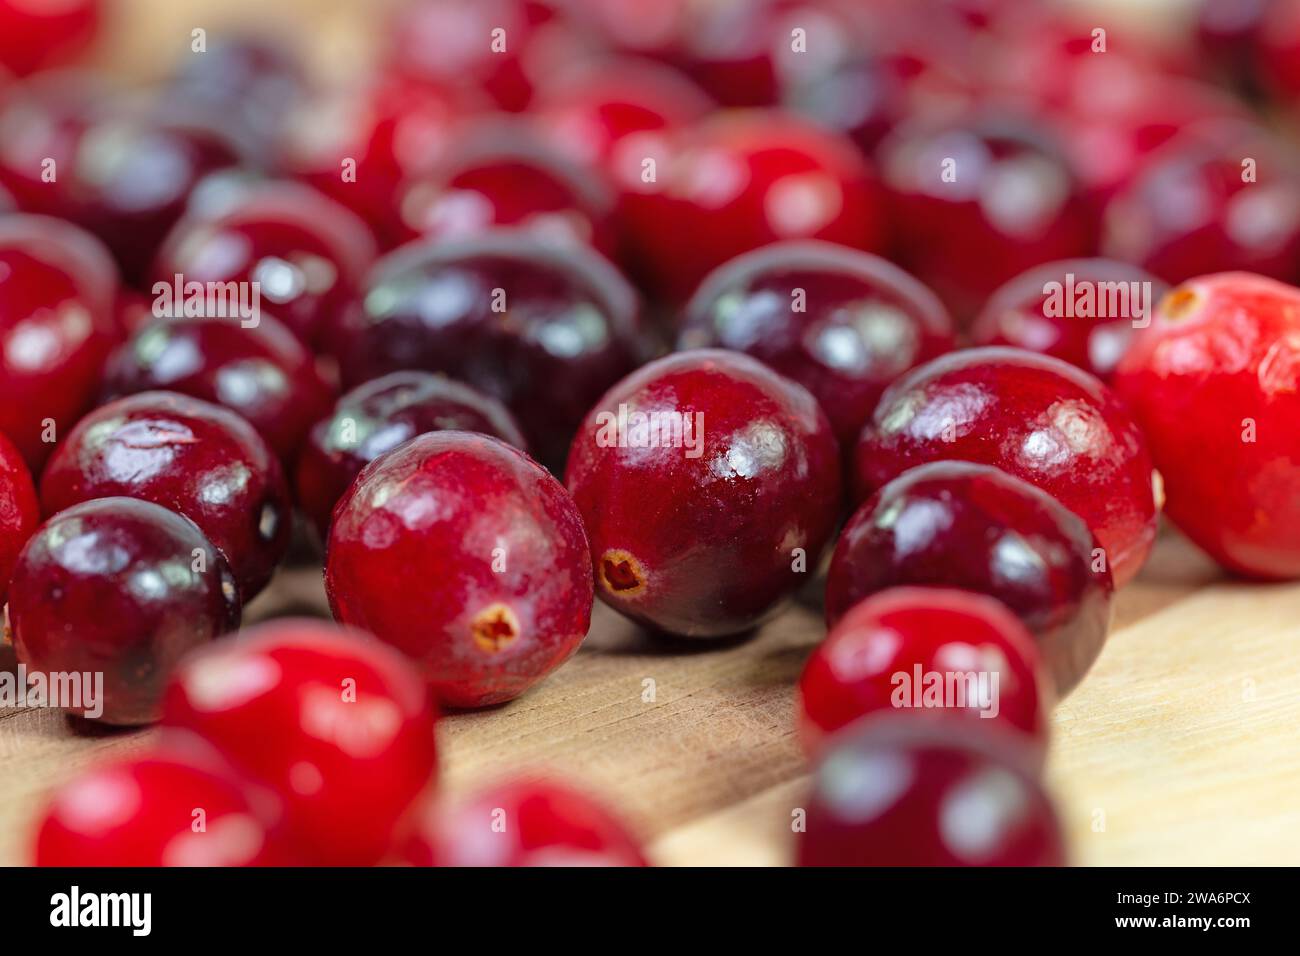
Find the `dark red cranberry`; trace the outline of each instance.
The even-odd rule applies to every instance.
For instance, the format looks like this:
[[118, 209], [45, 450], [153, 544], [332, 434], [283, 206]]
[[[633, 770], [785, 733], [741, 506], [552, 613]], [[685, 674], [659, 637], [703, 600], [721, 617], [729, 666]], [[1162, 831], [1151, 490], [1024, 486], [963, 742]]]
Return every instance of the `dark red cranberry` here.
[[332, 511], [364, 466], [416, 435], [445, 429], [486, 433], [527, 451], [525, 438], [508, 410], [499, 402], [444, 376], [418, 371], [400, 371], [372, 380], [341, 396], [330, 416], [315, 424], [299, 458], [296, 476], [297, 502], [315, 524], [323, 539], [327, 532]]
[[175, 391], [228, 407], [246, 418], [261, 434], [286, 465], [293, 462], [312, 425], [327, 413], [333, 400], [332, 390], [317, 370], [312, 356], [288, 328], [264, 313], [247, 329], [238, 318], [158, 318], [142, 328], [109, 358], [105, 374], [107, 395], [111, 398], [151, 390]]
[[586, 247], [560, 248], [540, 237], [506, 231], [456, 243], [417, 243], [383, 258], [372, 273], [360, 308], [346, 314], [328, 341], [330, 352], [337, 357], [345, 385], [351, 386], [394, 370], [415, 369], [446, 373], [504, 402], [518, 418], [540, 460], [559, 470], [578, 422], [601, 393], [640, 361], [641, 347], [636, 293], [609, 263]]
[[20, 551], [39, 523], [40, 513], [31, 474], [16, 447], [0, 432], [0, 608], [6, 602], [9, 581]]
[[572, 787], [544, 779], [519, 779], [501, 783], [476, 793], [467, 800], [450, 807], [435, 806], [426, 814], [423, 826], [402, 853], [406, 862], [420, 866], [466, 867], [647, 866], [638, 842], [618, 819], [596, 801]]
[[1157, 304], [1169, 287], [1140, 268], [1107, 259], [1081, 259], [1045, 264], [1012, 279], [993, 294], [970, 329], [972, 344], [1012, 346], [1059, 358], [1108, 381], [1127, 348], [1135, 329], [1148, 324]]
[[1151, 327], [1139, 333], [1117, 371], [1116, 386], [1144, 431], [1165, 481], [1168, 514], [1189, 537], [1225, 567], [1240, 574], [1267, 579], [1300, 578], [1300, 392], [1300, 290], [1256, 275], [1228, 273], [1197, 278], [1175, 289], [1161, 303]]
[[1037, 754], [1034, 747], [1017, 737], [966, 721], [942, 720], [912, 714], [872, 717], [848, 731], [826, 752], [817, 769], [804, 831], [798, 837], [798, 863], [802, 866], [1060, 866], [1066, 863], [1063, 835], [1052, 803], [1036, 778]]
[[780, 239], [818, 238], [873, 252], [881, 247], [884, 222], [880, 191], [866, 162], [850, 140], [788, 113], [754, 111], [721, 114], [680, 134], [669, 147], [667, 155], [635, 183], [638, 191], [624, 198], [624, 219], [632, 260], [656, 294], [671, 300], [686, 299], [706, 273], [737, 255]]
[[193, 731], [216, 747], [243, 773], [273, 790], [284, 803], [289, 837], [298, 856], [317, 865], [375, 865], [401, 835], [417, 798], [432, 784], [436, 772], [435, 709], [422, 677], [396, 652], [366, 635], [317, 620], [275, 620], [188, 657], [174, 674], [164, 698], [163, 726]]
[[1260, 25], [1257, 67], [1261, 87], [1280, 105], [1295, 114], [1295, 102], [1300, 93], [1300, 5], [1291, 0], [1274, 0], [1268, 7]]
[[116, 272], [107, 251], [91, 236], [70, 224], [39, 216], [13, 215], [0, 218], [0, 375], [4, 384], [0, 405], [0, 431], [15, 443], [34, 472], [38, 472], [56, 441], [92, 403], [99, 388], [102, 365], [118, 336], [112, 310], [117, 286]]
[[1082, 520], [1045, 492], [990, 466], [955, 462], [937, 462], [910, 469], [881, 488], [849, 521], [834, 551], [826, 586], [826, 616], [833, 627], [861, 600], [901, 584], [953, 587], [994, 597], [1014, 612], [1037, 639], [1041, 656], [1061, 696], [1073, 688], [1098, 656], [1109, 627], [1113, 589], [1111, 574], [1095, 555], [1096, 542]]
[[1217, 75], [1232, 82], [1240, 89], [1253, 91], [1259, 78], [1258, 71], [1263, 25], [1270, 8], [1288, 5], [1269, 0], [1200, 0], [1196, 13], [1195, 32], [1200, 54]]
[[119, 497], [97, 499], [73, 506], [45, 522], [21, 552], [10, 585], [9, 616], [18, 657], [33, 671], [104, 675], [102, 692], [83, 696], [80, 706], [64, 706], [69, 712], [117, 725], [145, 724], [158, 720], [164, 686], [176, 662], [187, 652], [238, 626], [240, 606], [238, 588], [226, 559], [191, 521], [155, 503]]
[[1086, 521], [1102, 550], [1117, 588], [1135, 578], [1154, 542], [1162, 491], [1144, 438], [1120, 400], [1095, 377], [1060, 360], [1017, 349], [981, 348], [948, 354], [908, 373], [887, 390], [860, 438], [855, 454], [859, 501], [911, 467], [935, 460], [962, 460], [993, 465], [1048, 492]]
[[58, 0], [54, 2], [33, 2], [29, 0], [0, 0], [0, 66], [21, 76], [71, 61], [87, 50], [99, 34], [104, 6], [101, 0]]
[[841, 486], [837, 444], [827, 417], [809, 392], [746, 355], [722, 350], [698, 350], [674, 354], [643, 367], [612, 388], [591, 410], [573, 442], [566, 479], [586, 523], [599, 596], [622, 614], [668, 633], [703, 638], [741, 633], [772, 615], [815, 567], [841, 513]]
[[827, 243], [807, 240], [776, 243], [736, 258], [708, 276], [686, 308], [678, 348], [721, 347], [747, 352], [810, 390], [826, 412], [844, 449], [851, 447], [887, 385], [905, 371], [954, 347], [954, 322], [936, 296], [909, 275], [879, 257]]
[[448, 430], [418, 436], [376, 460], [364, 470], [335, 509], [327, 546], [326, 587], [337, 620], [368, 630], [417, 661], [445, 706], [478, 707], [512, 700], [547, 675], [575, 652], [588, 630], [593, 597], [591, 570], [582, 520], [571, 498], [553, 477], [523, 453], [492, 437]]
[[257, 283], [261, 300], [304, 341], [309, 342], [354, 298], [377, 252], [368, 227], [350, 211], [310, 188], [295, 183], [270, 183], [244, 186], [241, 196], [221, 205], [221, 211], [209, 216], [201, 212], [185, 217], [167, 237], [152, 268], [153, 280], [172, 286], [179, 274], [184, 282]]
[[265, 586], [289, 544], [292, 514], [288, 490], [279, 463], [261, 437], [243, 418], [221, 406], [171, 392], [145, 392], [109, 403], [85, 416], [58, 446], [42, 476], [40, 489], [43, 511], [50, 516], [82, 501], [117, 496], [145, 499], [189, 517], [229, 561], [245, 603]]

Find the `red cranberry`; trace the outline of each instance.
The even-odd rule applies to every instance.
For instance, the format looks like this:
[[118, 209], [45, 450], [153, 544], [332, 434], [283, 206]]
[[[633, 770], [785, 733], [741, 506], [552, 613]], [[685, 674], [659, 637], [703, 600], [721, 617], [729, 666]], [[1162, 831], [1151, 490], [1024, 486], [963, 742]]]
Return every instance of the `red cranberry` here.
[[61, 443], [45, 468], [41, 481], [41, 504], [49, 516], [84, 500], [118, 496], [138, 498], [160, 504], [190, 518], [229, 561], [245, 603], [266, 585], [288, 546], [291, 527], [291, 504], [280, 466], [262, 438], [244, 419], [223, 407], [175, 393], [145, 392], [107, 404], [85, 416]]
[[39, 470], [57, 440], [92, 403], [98, 390], [103, 363], [117, 336], [112, 310], [117, 284], [116, 273], [108, 253], [94, 238], [69, 224], [38, 216], [14, 215], [0, 218], [0, 378], [3, 382], [3, 399], [0, 403], [0, 431], [14, 441], [35, 473]]
[[144, 724], [158, 720], [163, 687], [174, 665], [185, 653], [238, 626], [240, 604], [237, 586], [226, 559], [191, 521], [157, 504], [130, 498], [101, 498], [76, 505], [50, 518], [29, 541], [19, 557], [10, 586], [9, 616], [18, 656], [33, 672], [103, 673], [102, 697], [67, 710], [114, 725]]
[[256, 428], [284, 463], [292, 463], [311, 426], [328, 412], [334, 395], [317, 370], [312, 356], [288, 328], [263, 313], [255, 326], [246, 328], [235, 318], [159, 318], [142, 328], [109, 358], [105, 372], [107, 395], [114, 397], [152, 390], [174, 391], [219, 404], [238, 412]]
[[653, 181], [637, 180], [638, 192], [624, 200], [624, 218], [632, 257], [648, 283], [662, 298], [684, 300], [707, 272], [741, 253], [780, 239], [819, 238], [870, 251], [880, 248], [884, 213], [875, 180], [861, 155], [849, 139], [786, 113], [756, 111], [719, 115], [680, 134], [653, 171]]
[[1153, 544], [1160, 502], [1159, 480], [1142, 435], [1119, 399], [1095, 377], [1060, 360], [1016, 349], [981, 348], [952, 353], [911, 371], [887, 390], [860, 438], [855, 454], [859, 501], [908, 468], [934, 460], [963, 460], [993, 465], [1046, 491], [1085, 520], [1104, 552], [1117, 588], [1135, 578]]
[[970, 328], [973, 344], [1012, 346], [1059, 358], [1108, 381], [1128, 346], [1135, 328], [1146, 325], [1168, 286], [1140, 268], [1107, 259], [1078, 259], [1040, 265], [1008, 282], [994, 293]]
[[182, 220], [166, 239], [153, 266], [153, 279], [171, 286], [179, 274], [184, 282], [257, 283], [261, 299], [304, 341], [311, 342], [326, 323], [354, 298], [377, 252], [367, 226], [351, 212], [312, 189], [292, 183], [269, 183], [258, 186], [248, 185], [215, 215], [194, 214]]
[[584, 247], [560, 248], [536, 236], [498, 232], [457, 243], [417, 243], [383, 258], [372, 273], [362, 307], [344, 316], [328, 343], [338, 360], [347, 386], [396, 370], [419, 369], [449, 374], [503, 401], [516, 414], [540, 460], [559, 469], [578, 422], [601, 393], [639, 362], [641, 347], [636, 293], [604, 259]]
[[584, 793], [550, 780], [520, 780], [507, 781], [479, 792], [453, 808], [435, 807], [428, 814], [421, 830], [404, 851], [405, 861], [419, 866], [468, 867], [647, 866], [639, 844], [618, 819]]
[[600, 598], [625, 615], [666, 632], [691, 637], [713, 637], [741, 633], [766, 619], [800, 586], [804, 571], [814, 570], [841, 512], [841, 488], [837, 446], [828, 418], [808, 391], [746, 355], [722, 350], [699, 350], [674, 354], [645, 366], [612, 388], [590, 412], [573, 442], [566, 479], [586, 523]]
[[0, 608], [6, 602], [9, 581], [21, 549], [39, 524], [40, 513], [31, 475], [17, 448], [0, 433]]
[[88, 49], [99, 33], [103, 14], [101, 0], [59, 0], [55, 2], [33, 2], [29, 0], [0, 0], [0, 66], [20, 76], [73, 60]]
[[826, 737], [866, 715], [915, 708], [958, 715], [965, 719], [990, 719], [1026, 734], [1036, 745], [1045, 746], [1047, 735], [1046, 700], [1039, 694], [1038, 652], [1026, 627], [1001, 603], [986, 596], [944, 588], [897, 587], [882, 591], [852, 607], [810, 657], [799, 682], [800, 728], [806, 751], [817, 752]]
[[436, 374], [417, 371], [400, 371], [369, 381], [341, 397], [330, 416], [316, 423], [299, 458], [296, 479], [298, 503], [315, 524], [323, 538], [327, 534], [331, 512], [365, 465], [416, 435], [445, 429], [486, 433], [526, 451], [526, 439], [504, 405], [463, 384]]
[[1161, 304], [1151, 327], [1139, 333], [1117, 372], [1117, 387], [1143, 428], [1165, 481], [1169, 516], [1220, 564], [1238, 573], [1266, 579], [1300, 578], [1300, 398], [1300, 290], [1265, 278], [1238, 272], [1196, 278], [1172, 291]]
[[419, 663], [444, 705], [455, 707], [476, 707], [511, 701], [572, 656], [588, 631], [593, 598], [591, 570], [581, 516], [559, 482], [521, 452], [491, 437], [447, 430], [418, 436], [376, 460], [362, 472], [335, 510], [327, 546], [326, 587], [336, 619], [371, 631]]
[[792, 241], [773, 244], [734, 259], [708, 276], [686, 308], [678, 348], [723, 347], [749, 353], [810, 390], [823, 406], [843, 447], [850, 448], [886, 386], [906, 370], [955, 347], [953, 321], [940, 301], [924, 286], [886, 260], [858, 251], [816, 241]]
[[163, 725], [193, 731], [218, 748], [243, 773], [271, 788], [284, 802], [290, 838], [299, 856], [321, 865], [374, 865], [402, 833], [411, 808], [432, 781], [436, 770], [435, 712], [427, 686], [400, 655], [366, 635], [316, 620], [276, 620], [189, 656], [175, 672], [164, 698]]
[[1051, 801], [1036, 779], [1036, 750], [1018, 738], [964, 721], [927, 719], [916, 714], [869, 718], [844, 734], [819, 762], [805, 828], [798, 838], [798, 861], [801, 866], [1058, 866], [1066, 864], [1062, 832]]
[[880, 591], [902, 585], [945, 586], [990, 595], [1012, 610], [1037, 638], [1040, 652], [1061, 696], [1073, 688], [1096, 658], [1108, 632], [1113, 588], [1110, 571], [1094, 561], [1095, 540], [1082, 520], [1042, 490], [990, 466], [958, 462], [936, 462], [908, 470], [885, 485], [856, 512], [843, 531], [833, 555], [826, 586], [826, 616], [833, 627], [859, 602]]

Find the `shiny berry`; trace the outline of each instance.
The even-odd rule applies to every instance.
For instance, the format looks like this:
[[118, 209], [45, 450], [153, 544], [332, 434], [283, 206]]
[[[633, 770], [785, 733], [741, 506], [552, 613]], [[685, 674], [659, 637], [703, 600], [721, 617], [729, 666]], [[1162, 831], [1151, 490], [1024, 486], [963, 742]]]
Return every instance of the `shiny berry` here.
[[1048, 492], [1085, 520], [1102, 549], [1117, 588], [1135, 578], [1153, 545], [1160, 502], [1159, 480], [1143, 436], [1119, 399], [1095, 377], [1062, 361], [1022, 350], [991, 347], [954, 352], [913, 370], [889, 387], [861, 435], [855, 453], [858, 501], [911, 467], [935, 460], [962, 460], [993, 465]]
[[523, 453], [492, 437], [448, 430], [418, 436], [369, 464], [335, 509], [327, 546], [325, 586], [337, 620], [368, 630], [418, 663], [444, 705], [474, 708], [508, 701], [523, 693], [571, 656], [587, 633], [593, 598], [591, 568], [581, 516], [561, 484]]
[[1117, 372], [1116, 386], [1145, 432], [1166, 485], [1168, 515], [1195, 542], [1226, 568], [1241, 574], [1268, 579], [1300, 578], [1300, 337], [1300, 290], [1257, 275], [1226, 273], [1193, 279], [1171, 292], [1160, 305], [1151, 327], [1139, 333]]
[[20, 551], [35, 530], [40, 520], [39, 506], [30, 472], [15, 446], [0, 433], [0, 608], [6, 602], [9, 581]]
[[1051, 801], [1036, 778], [1037, 752], [1021, 739], [969, 721], [944, 720], [909, 714], [869, 718], [837, 739], [819, 762], [807, 811], [806, 831], [798, 836], [797, 857], [800, 866], [1058, 866], [1066, 864], [1062, 832]]
[[190, 518], [229, 561], [245, 603], [266, 585], [289, 544], [292, 512], [282, 468], [262, 438], [242, 417], [221, 406], [171, 392], [144, 392], [109, 403], [85, 416], [57, 447], [42, 476], [40, 489], [43, 511], [50, 516], [84, 500], [117, 496], [144, 499], [171, 509]]
[[315, 424], [299, 459], [296, 476], [297, 501], [325, 537], [333, 508], [365, 465], [414, 436], [432, 431], [451, 430], [482, 432], [527, 451], [527, 443], [509, 411], [501, 403], [461, 383], [433, 373], [406, 370], [373, 379], [341, 397], [330, 416]]
[[117, 725], [146, 724], [158, 719], [163, 688], [176, 662], [187, 652], [238, 626], [240, 605], [238, 589], [226, 559], [191, 521], [155, 503], [119, 497], [98, 499], [73, 506], [45, 522], [21, 552], [10, 586], [9, 616], [18, 657], [34, 672], [103, 673], [102, 698], [66, 708], [69, 712]]
[[0, 0], [0, 67], [19, 75], [23, 75], [71, 61], [88, 49], [99, 33], [103, 17], [103, 0], [57, 0], [53, 2], [33, 2], [29, 0]]
[[289, 837], [299, 857], [321, 865], [374, 865], [401, 834], [417, 798], [432, 784], [436, 768], [435, 711], [428, 689], [418, 673], [396, 652], [367, 635], [320, 621], [287, 619], [264, 624], [188, 657], [176, 671], [163, 699], [163, 726], [193, 731], [220, 750], [241, 772], [270, 788], [284, 803]]
[[605, 602], [634, 620], [672, 634], [705, 638], [741, 633], [765, 620], [800, 586], [832, 535], [842, 507], [838, 449], [828, 418], [808, 391], [744, 354], [720, 350], [698, 350], [674, 354], [645, 366], [616, 385], [591, 410], [573, 442], [566, 479], [586, 523], [598, 593]]

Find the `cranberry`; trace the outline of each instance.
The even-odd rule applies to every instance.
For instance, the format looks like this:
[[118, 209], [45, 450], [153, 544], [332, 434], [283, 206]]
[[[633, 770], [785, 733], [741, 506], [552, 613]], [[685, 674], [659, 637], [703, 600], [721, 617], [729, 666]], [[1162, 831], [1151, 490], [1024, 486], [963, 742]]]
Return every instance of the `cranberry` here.
[[197, 213], [182, 220], [166, 239], [153, 266], [153, 279], [171, 286], [179, 274], [184, 282], [257, 283], [261, 299], [303, 340], [311, 343], [322, 327], [353, 299], [377, 253], [368, 227], [351, 212], [310, 188], [294, 183], [269, 183], [262, 185], [247, 185], [212, 215]]
[[880, 248], [883, 229], [883, 208], [871, 170], [850, 140], [792, 115], [776, 112], [755, 111], [719, 115], [678, 135], [654, 170], [653, 182], [638, 181], [636, 194], [626, 197], [623, 208], [631, 256], [656, 294], [671, 300], [685, 299], [707, 272], [739, 254], [780, 239], [819, 238], [870, 251]]
[[56, 441], [92, 403], [99, 388], [101, 367], [117, 336], [112, 310], [117, 285], [116, 272], [106, 250], [92, 237], [69, 224], [39, 216], [13, 215], [0, 218], [0, 379], [3, 383], [3, 399], [0, 403], [0, 431], [15, 443], [34, 472], [38, 472]]
[[1300, 290], [1259, 276], [1232, 272], [1195, 279], [1177, 288], [1162, 301], [1151, 327], [1140, 332], [1117, 372], [1117, 387], [1145, 432], [1166, 484], [1168, 514], [1188, 536], [1224, 566], [1240, 574], [1269, 579], [1300, 578], [1300, 434], [1295, 427], [1300, 411]]
[[291, 527], [291, 503], [279, 463], [256, 431], [241, 417], [223, 407], [175, 393], [146, 392], [109, 403], [85, 416], [58, 447], [41, 478], [41, 502], [45, 513], [51, 515], [87, 499], [124, 496], [158, 503], [190, 518], [229, 561], [245, 603], [266, 585], [288, 546]]
[[914, 370], [893, 384], [886, 392], [859, 440], [855, 455], [859, 501], [910, 467], [934, 460], [963, 460], [994, 465], [1047, 491], [1086, 522], [1102, 549], [1117, 588], [1135, 578], [1153, 545], [1160, 503], [1159, 478], [1142, 435], [1119, 399], [1095, 377], [1060, 360], [1016, 349], [980, 348], [951, 353]]
[[226, 559], [190, 520], [149, 501], [115, 497], [91, 500], [64, 510], [43, 524], [21, 552], [10, 585], [9, 619], [18, 656], [34, 672], [103, 673], [102, 697], [67, 710], [111, 724], [129, 726], [157, 721], [164, 683], [181, 655], [238, 626], [240, 604], [238, 589]]
[[804, 831], [798, 838], [798, 864], [805, 866], [1058, 866], [1066, 863], [1061, 828], [1050, 800], [1036, 779], [1036, 750], [1022, 740], [967, 721], [928, 719], [914, 714], [872, 717], [845, 733], [819, 762]]
[[486, 433], [526, 451], [526, 440], [511, 415], [502, 404], [461, 383], [431, 373], [403, 370], [369, 381], [341, 397], [330, 416], [316, 423], [299, 458], [296, 481], [299, 504], [325, 537], [333, 509], [365, 465], [414, 436], [432, 431], [455, 430]]
[[99, 33], [103, 12], [102, 0], [60, 0], [52, 3], [27, 0], [0, 0], [0, 67], [22, 75], [70, 61], [88, 49]]
[[498, 232], [457, 243], [417, 243], [383, 258], [373, 271], [361, 308], [345, 315], [329, 340], [330, 352], [338, 358], [345, 384], [353, 385], [394, 370], [415, 369], [447, 373], [501, 400], [516, 414], [541, 461], [559, 469], [578, 421], [602, 392], [638, 363], [642, 347], [635, 292], [604, 259], [584, 247], [559, 248], [541, 238], [520, 233]]
[[5, 604], [9, 581], [20, 551], [39, 523], [40, 513], [31, 475], [17, 448], [0, 433], [0, 608]]
[[402, 854], [409, 863], [423, 866], [464, 867], [647, 866], [638, 842], [618, 819], [584, 793], [557, 782], [543, 779], [518, 779], [501, 783], [477, 793], [454, 807], [432, 807], [421, 829]]
[[446, 430], [418, 436], [376, 460], [364, 470], [335, 509], [327, 546], [326, 587], [336, 619], [369, 630], [419, 663], [444, 705], [465, 708], [501, 703], [517, 697], [571, 656], [587, 633], [593, 599], [591, 570], [581, 516], [563, 487], [525, 454], [492, 437]]
[[953, 321], [935, 295], [899, 268], [873, 255], [817, 241], [778, 242], [734, 259], [708, 276], [686, 308], [678, 348], [719, 346], [749, 353], [810, 390], [826, 412], [843, 447], [850, 448], [886, 386], [905, 371], [954, 347]]
[[804, 571], [814, 570], [841, 512], [841, 487], [837, 445], [828, 418], [809, 392], [746, 355], [722, 350], [699, 350], [674, 354], [645, 366], [612, 388], [590, 412], [573, 442], [566, 479], [586, 523], [600, 598], [625, 615], [669, 633], [692, 637], [715, 637], [747, 631], [769, 616], [800, 586]]
[[175, 391], [231, 408], [249, 421], [285, 463], [292, 463], [311, 426], [328, 412], [333, 397], [331, 388], [318, 373], [312, 356], [286, 326], [264, 314], [258, 317], [256, 326], [246, 328], [235, 318], [159, 318], [143, 327], [108, 359], [105, 375], [109, 398], [151, 390]]
[[284, 802], [289, 835], [298, 856], [320, 865], [374, 865], [402, 833], [406, 818], [419, 797], [432, 782], [436, 768], [434, 705], [425, 683], [398, 653], [366, 635], [319, 621], [289, 619], [265, 624], [188, 657], [175, 672], [164, 698], [163, 726], [193, 731], [218, 748], [241, 772], [271, 788]]
[[1168, 287], [1140, 268], [1107, 259], [1077, 259], [1037, 266], [1009, 281], [992, 295], [970, 329], [973, 344], [1014, 346], [1058, 358], [1108, 381], [1128, 346], [1135, 329], [1149, 322], [1156, 305]]

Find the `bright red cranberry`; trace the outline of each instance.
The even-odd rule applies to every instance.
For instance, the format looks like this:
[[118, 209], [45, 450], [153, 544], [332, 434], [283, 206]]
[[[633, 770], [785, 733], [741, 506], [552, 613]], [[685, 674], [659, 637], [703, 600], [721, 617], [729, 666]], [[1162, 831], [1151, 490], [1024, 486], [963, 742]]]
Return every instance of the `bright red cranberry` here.
[[718, 349], [676, 353], [645, 366], [613, 387], [589, 413], [573, 442], [566, 479], [586, 523], [599, 596], [622, 614], [666, 632], [689, 637], [714, 637], [744, 632], [768, 617], [798, 588], [832, 536], [842, 506], [837, 444], [827, 417], [809, 392], [748, 356]]
[[986, 719], [1022, 732], [1041, 747], [1048, 736], [1045, 695], [1039, 693], [1038, 652], [1026, 627], [1001, 602], [979, 594], [944, 588], [897, 587], [882, 591], [855, 605], [838, 623], [808, 661], [799, 682], [800, 731], [806, 751], [817, 752], [826, 737], [866, 715], [916, 709], [958, 715], [965, 719]]
[[191, 521], [159, 505], [133, 498], [99, 498], [76, 505], [47, 520], [22, 550], [10, 584], [9, 616], [18, 657], [34, 672], [103, 673], [102, 696], [65, 710], [113, 725], [138, 725], [158, 720], [163, 688], [176, 662], [186, 653], [239, 626], [239, 591], [226, 559]]
[[40, 512], [31, 475], [17, 448], [0, 433], [0, 607], [6, 602], [9, 581], [20, 551], [39, 523]]
[[994, 288], [1030, 267], [1046, 261], [1089, 255], [1095, 242], [1095, 213], [1085, 201], [1077, 178], [1046, 131], [1012, 120], [920, 120], [900, 125], [880, 147], [882, 176], [890, 194], [895, 260], [936, 291], [960, 321], [968, 321]]
[[383, 258], [372, 273], [362, 307], [346, 314], [327, 344], [338, 359], [345, 385], [351, 386], [394, 370], [415, 369], [446, 373], [504, 402], [518, 418], [540, 460], [559, 470], [578, 422], [603, 391], [638, 364], [642, 348], [636, 293], [608, 262], [586, 247], [560, 247], [539, 237], [506, 231], [454, 243], [417, 243]]
[[994, 597], [1016, 614], [1037, 640], [1039, 651], [1060, 695], [1070, 692], [1099, 654], [1109, 627], [1113, 586], [1110, 572], [1094, 556], [1096, 542], [1083, 521], [1046, 492], [990, 466], [951, 461], [921, 465], [888, 482], [856, 512], [843, 531], [832, 558], [826, 588], [827, 623], [835, 627], [860, 601], [892, 587], [913, 585], [953, 587]]
[[1085, 520], [1102, 549], [1117, 588], [1135, 578], [1154, 542], [1161, 491], [1144, 438], [1120, 400], [1095, 377], [1060, 360], [1016, 349], [982, 348], [950, 353], [908, 373], [887, 390], [860, 438], [855, 454], [858, 501], [909, 468], [935, 460], [962, 460], [993, 465], [1048, 492]]
[[850, 140], [788, 113], [755, 111], [721, 114], [680, 134], [670, 146], [666, 156], [636, 182], [637, 193], [625, 197], [624, 216], [632, 260], [658, 295], [671, 300], [684, 300], [707, 272], [739, 254], [780, 239], [818, 238], [869, 251], [880, 249], [884, 224], [881, 197], [869, 166]]
[[265, 314], [258, 317], [256, 326], [245, 328], [238, 318], [159, 318], [142, 328], [108, 359], [105, 376], [109, 398], [153, 390], [175, 391], [225, 406], [241, 414], [257, 429], [284, 463], [292, 463], [311, 426], [328, 412], [334, 395], [316, 368], [313, 357], [287, 327]]
[[1140, 333], [1118, 369], [1116, 385], [1145, 432], [1166, 485], [1168, 514], [1188, 536], [1228, 569], [1268, 580], [1300, 577], [1300, 397], [1300, 290], [1266, 278], [1237, 272], [1196, 278], [1172, 291], [1161, 304], [1151, 327]]
[[1107, 259], [1082, 259], [1044, 264], [1011, 280], [993, 294], [969, 330], [973, 344], [1012, 346], [1059, 358], [1108, 381], [1129, 344], [1135, 329], [1149, 322], [1156, 305], [1168, 289], [1164, 283], [1138, 267]]
[[171, 733], [141, 755], [124, 758], [86, 770], [55, 791], [38, 826], [34, 854], [35, 866], [73, 867], [283, 866], [297, 864], [282, 836], [279, 809], [272, 798], [243, 784], [224, 760], [197, 741]]
[[102, 364], [118, 336], [113, 314], [117, 283], [115, 267], [101, 243], [71, 224], [39, 216], [13, 215], [0, 218], [0, 380], [4, 385], [0, 405], [0, 432], [11, 438], [34, 471], [38, 471], [56, 442], [92, 404], [99, 387]]
[[188, 657], [174, 674], [164, 698], [163, 726], [193, 731], [215, 746], [243, 773], [271, 788], [283, 800], [290, 839], [300, 857], [322, 865], [374, 865], [402, 834], [417, 798], [432, 784], [436, 770], [435, 711], [429, 691], [419, 674], [396, 652], [367, 635], [320, 621], [306, 619], [273, 621]]
[[0, 0], [0, 66], [20, 76], [71, 61], [88, 49], [99, 33], [103, 13], [101, 0], [57, 0], [53, 2], [33, 2], [29, 0]]
[[792, 241], [773, 244], [734, 259], [708, 276], [686, 308], [678, 348], [721, 347], [744, 351], [809, 389], [827, 412], [842, 447], [850, 448], [887, 385], [905, 371], [954, 347], [954, 322], [935, 295], [902, 270], [873, 255], [818, 241]]
[[416, 435], [443, 429], [487, 433], [525, 451], [528, 443], [508, 410], [499, 402], [459, 382], [428, 372], [400, 371], [372, 380], [341, 396], [330, 416], [315, 424], [299, 459], [296, 477], [297, 502], [325, 538], [332, 511], [364, 466]]
[[180, 394], [165, 392], [146, 392], [114, 401], [86, 415], [58, 446], [41, 477], [41, 501], [45, 514], [52, 515], [84, 500], [118, 496], [145, 499], [189, 517], [229, 561], [245, 603], [265, 586], [288, 547], [292, 518], [291, 503], [280, 465], [262, 438], [243, 418], [226, 408]]
[[152, 268], [153, 279], [171, 286], [179, 274], [184, 282], [257, 283], [261, 300], [304, 341], [309, 342], [354, 298], [376, 254], [374, 241], [366, 225], [347, 209], [310, 188], [294, 183], [270, 183], [244, 186], [241, 196], [223, 204], [220, 212], [210, 216], [200, 213], [185, 217], [167, 237]]
[[598, 802], [572, 787], [544, 779], [519, 779], [501, 783], [476, 793], [467, 800], [450, 807], [434, 806], [427, 814], [420, 831], [404, 850], [405, 861], [418, 866], [485, 867], [553, 867], [557, 866], [638, 867], [647, 865], [639, 844], [622, 823]]
[[1036, 778], [1038, 756], [1035, 748], [1018, 737], [967, 721], [945, 720], [911, 714], [871, 717], [842, 735], [819, 762], [804, 831], [798, 838], [798, 861], [800, 866], [1060, 866], [1066, 863], [1062, 832], [1052, 803]]
[[326, 587], [336, 619], [370, 631], [420, 664], [441, 702], [450, 707], [476, 707], [506, 702], [523, 693], [571, 656], [587, 633], [593, 598], [592, 574], [582, 520], [571, 498], [553, 477], [523, 453], [492, 437], [446, 430], [422, 435], [383, 455], [364, 470], [335, 509], [327, 546]]

